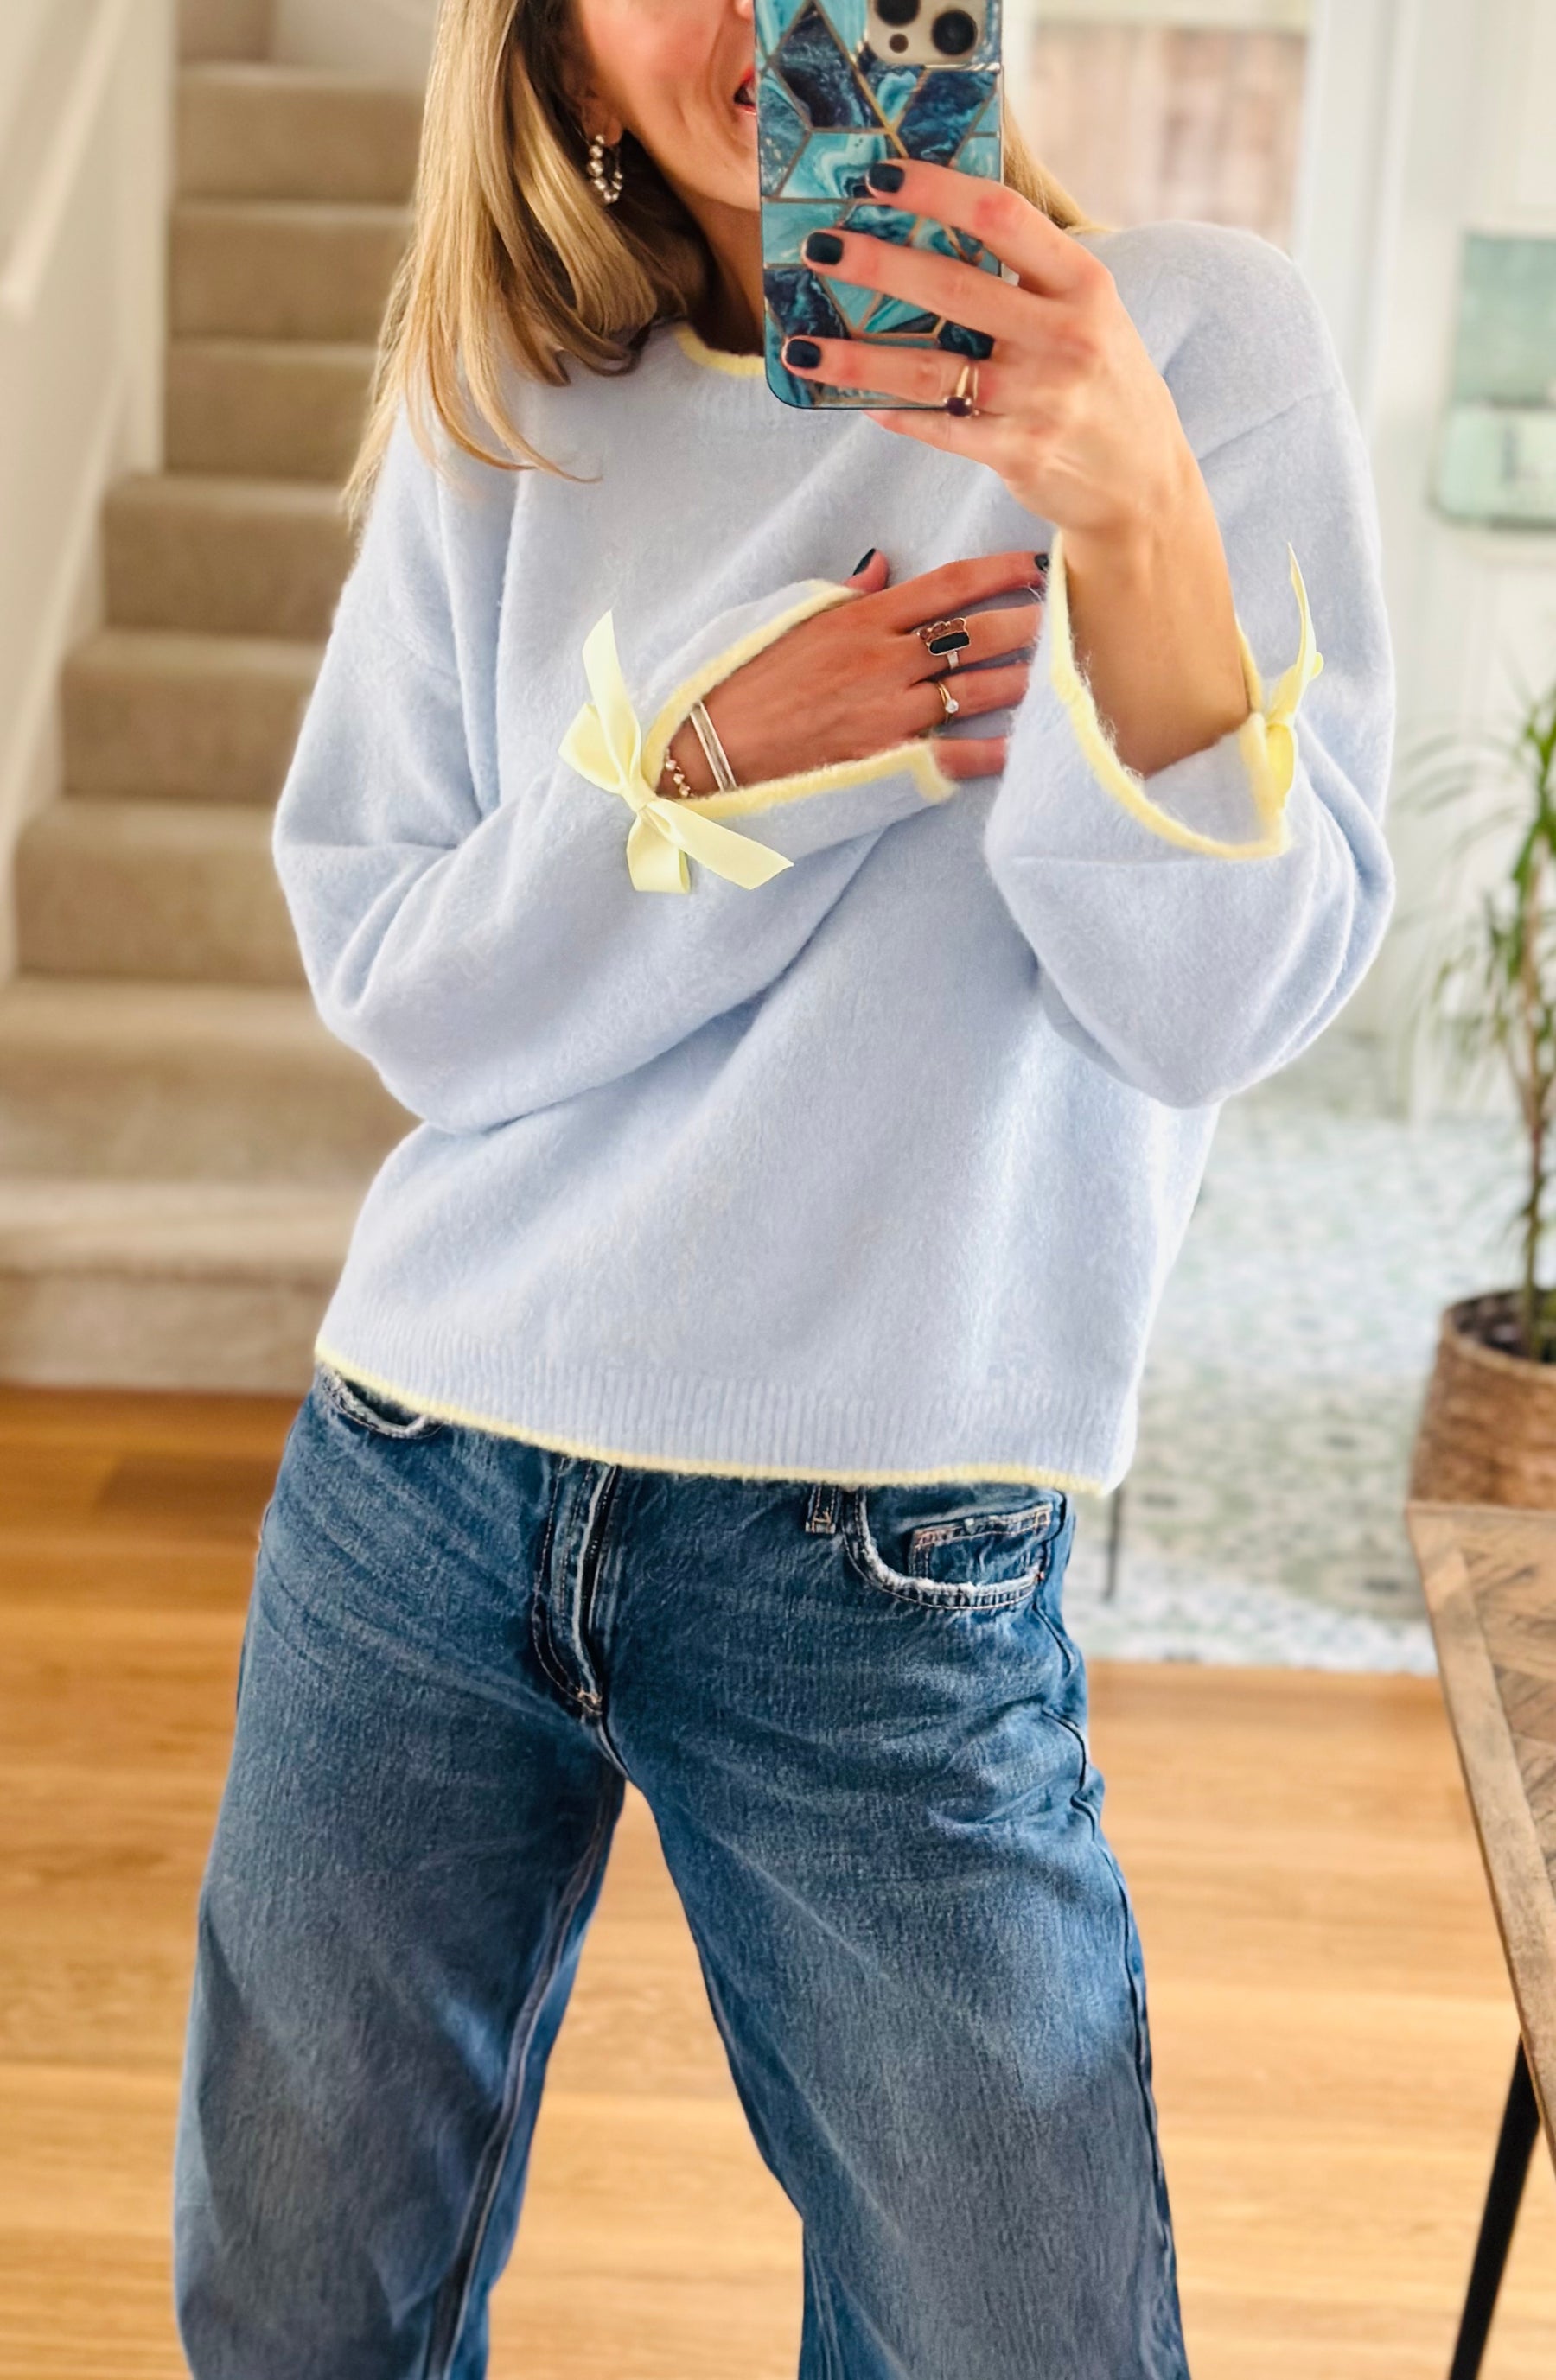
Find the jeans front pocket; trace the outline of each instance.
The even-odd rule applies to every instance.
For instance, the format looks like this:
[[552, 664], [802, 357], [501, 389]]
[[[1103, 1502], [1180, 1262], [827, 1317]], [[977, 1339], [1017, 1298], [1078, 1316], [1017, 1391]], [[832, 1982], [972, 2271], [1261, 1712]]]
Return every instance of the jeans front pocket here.
[[958, 1486], [864, 1488], [850, 1491], [842, 1523], [845, 1541], [852, 1564], [872, 1585], [905, 1601], [944, 1610], [1002, 1609], [1024, 1604], [1046, 1580], [1067, 1518], [1066, 1500], [1060, 1491], [997, 1482]]
[[398, 1440], [425, 1440], [448, 1427], [442, 1416], [421, 1413], [359, 1381], [346, 1378], [333, 1366], [320, 1360], [315, 1368], [314, 1393], [320, 1403], [343, 1421], [378, 1438]]

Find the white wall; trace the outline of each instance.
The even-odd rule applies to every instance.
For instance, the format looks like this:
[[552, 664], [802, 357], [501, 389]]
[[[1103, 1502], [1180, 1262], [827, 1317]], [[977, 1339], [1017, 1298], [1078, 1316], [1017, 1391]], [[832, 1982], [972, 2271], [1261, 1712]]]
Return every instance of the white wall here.
[[353, 71], [393, 83], [419, 88], [427, 73], [438, 0], [276, 0], [272, 21], [271, 55], [279, 61]]
[[[160, 457], [163, 286], [174, 38], [172, 0], [6, 0], [0, 11], [0, 883], [9, 884], [15, 839], [25, 818], [57, 788], [57, 679], [63, 654], [99, 613], [97, 521], [104, 488], [127, 468], [154, 468]], [[8, 901], [0, 920], [0, 978], [13, 965], [14, 929]]]
[[[1454, 825], [1418, 814], [1400, 796], [1430, 736], [1505, 724], [1514, 685], [1547, 686], [1556, 674], [1556, 535], [1474, 529], [1441, 518], [1431, 503], [1431, 475], [1453, 353], [1463, 237], [1469, 228], [1556, 234], [1556, 0], [1325, 0], [1314, 60], [1307, 200], [1299, 251], [1334, 327], [1370, 440], [1382, 522], [1387, 590], [1400, 670], [1400, 757], [1391, 837], [1400, 874], [1400, 921], [1353, 1014], [1392, 1040], [1404, 1064], [1427, 980], [1474, 886], [1449, 849]], [[1423, 1112], [1448, 1096], [1440, 1064], [1417, 1060], [1406, 1075], [1411, 1097]]]

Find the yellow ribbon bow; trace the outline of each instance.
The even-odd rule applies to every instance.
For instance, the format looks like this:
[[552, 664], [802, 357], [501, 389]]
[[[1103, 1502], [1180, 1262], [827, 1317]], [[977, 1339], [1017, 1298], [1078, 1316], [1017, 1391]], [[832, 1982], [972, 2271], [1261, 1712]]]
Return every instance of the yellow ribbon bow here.
[[752, 890], [793, 864], [785, 856], [688, 808], [685, 802], [665, 799], [647, 782], [642, 770], [642, 735], [621, 669], [610, 612], [591, 630], [583, 648], [584, 667], [593, 699], [577, 713], [560, 747], [562, 758], [589, 782], [623, 797], [636, 813], [626, 846], [630, 878], [637, 890], [686, 892], [690, 889], [687, 854], [719, 877]]
[[1299, 651], [1292, 665], [1282, 674], [1265, 710], [1266, 747], [1272, 790], [1278, 804], [1283, 804], [1294, 782], [1296, 752], [1295, 730], [1295, 714], [1306, 689], [1321, 673], [1324, 660], [1317, 648], [1307, 596], [1295, 552], [1288, 547], [1291, 579], [1300, 615]]

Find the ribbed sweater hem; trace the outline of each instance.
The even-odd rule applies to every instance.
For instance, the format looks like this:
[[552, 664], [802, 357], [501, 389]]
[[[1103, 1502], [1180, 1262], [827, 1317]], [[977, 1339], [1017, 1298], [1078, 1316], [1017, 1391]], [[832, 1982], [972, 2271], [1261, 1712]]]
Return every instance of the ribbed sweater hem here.
[[702, 1378], [605, 1365], [523, 1361], [489, 1343], [476, 1347], [434, 1326], [388, 1326], [327, 1315], [314, 1349], [317, 1359], [416, 1411], [585, 1460], [680, 1474], [832, 1481], [861, 1486], [993, 1480], [1055, 1488], [1064, 1492], [1103, 1493], [1123, 1475], [1130, 1454], [1132, 1401], [1003, 1391], [891, 1403], [839, 1400], [772, 1380]]

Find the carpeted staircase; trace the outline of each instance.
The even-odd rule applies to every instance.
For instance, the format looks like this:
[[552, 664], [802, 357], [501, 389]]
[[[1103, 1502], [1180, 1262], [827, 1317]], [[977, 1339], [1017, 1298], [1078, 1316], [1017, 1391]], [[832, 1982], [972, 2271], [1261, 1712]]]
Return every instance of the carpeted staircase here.
[[312, 1337], [367, 1180], [408, 1122], [363, 1063], [333, 1041], [314, 1018], [269, 854], [270, 818], [349, 556], [336, 493], [359, 434], [379, 316], [405, 234], [419, 121], [416, 95], [252, 60], [186, 64], [179, 76], [177, 196], [173, 206], [165, 469], [111, 490], [103, 524], [106, 625], [68, 656], [62, 689], [66, 793], [28, 827], [17, 861], [20, 975], [0, 990], [0, 1377], [10, 1380], [293, 1391], [307, 1384]]

